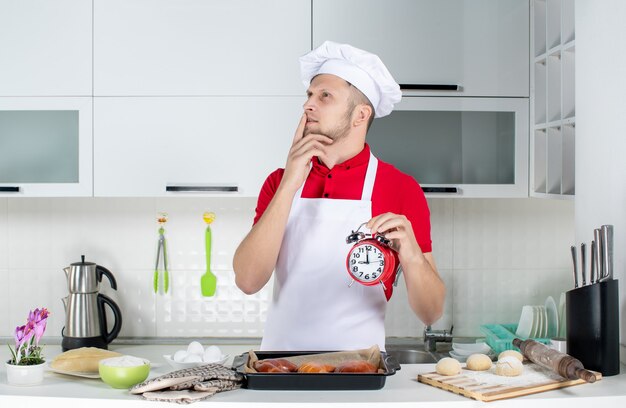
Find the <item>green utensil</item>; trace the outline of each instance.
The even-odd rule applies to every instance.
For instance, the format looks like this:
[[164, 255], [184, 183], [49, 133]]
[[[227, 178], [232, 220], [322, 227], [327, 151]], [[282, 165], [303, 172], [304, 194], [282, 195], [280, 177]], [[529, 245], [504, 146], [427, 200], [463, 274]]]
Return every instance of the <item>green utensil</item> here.
[[210, 225], [215, 218], [215, 213], [204, 213], [203, 218], [207, 225], [205, 232], [205, 241], [206, 263], [206, 272], [201, 278], [201, 291], [203, 296], [208, 297], [214, 296], [216, 291], [217, 277], [210, 271], [211, 251], [211, 246], [212, 234]]
[[[158, 293], [159, 285], [159, 276], [161, 271], [163, 271], [163, 293], [167, 293], [169, 288], [169, 280], [168, 265], [166, 241], [164, 235], [165, 231], [163, 226], [167, 221], [167, 214], [163, 213], [160, 213], [157, 219], [160, 227], [158, 231], [159, 235], [157, 254], [153, 279], [153, 285], [154, 293]], [[159, 268], [162, 263], [163, 269]]]

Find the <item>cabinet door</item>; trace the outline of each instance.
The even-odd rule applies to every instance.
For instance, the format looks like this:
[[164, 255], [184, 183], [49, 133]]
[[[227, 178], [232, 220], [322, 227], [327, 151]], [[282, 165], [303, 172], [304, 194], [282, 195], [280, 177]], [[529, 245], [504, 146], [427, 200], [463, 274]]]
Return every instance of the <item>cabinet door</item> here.
[[512, 96], [529, 97], [529, 4], [527, 0], [313, 0], [313, 47], [319, 46], [325, 39], [348, 44], [376, 53], [383, 60], [394, 77], [401, 84], [439, 84], [460, 86], [459, 91], [410, 91], [414, 94], [437, 95], [446, 94], [468, 96]]
[[390, 163], [415, 178], [430, 197], [528, 197], [528, 100], [524, 98], [481, 98], [405, 97], [389, 116], [374, 120], [367, 139], [374, 154], [382, 160]]
[[92, 89], [92, 2], [82, 0], [19, 0], [0, 0], [0, 96], [90, 96]]
[[[264, 180], [270, 172], [284, 165], [302, 109], [303, 97], [126, 97], [96, 97], [94, 103], [95, 177], [95, 196], [150, 196], [183, 195], [185, 192], [166, 192], [166, 186], [196, 189], [216, 189], [208, 194], [220, 196], [257, 196]], [[237, 192], [225, 191], [230, 187], [237, 187]]]
[[122, 96], [127, 95], [174, 95], [178, 96], [199, 95], [303, 95], [304, 90], [299, 77], [298, 57], [311, 49], [310, 0], [228, 0], [94, 0], [94, 95]]
[[0, 196], [92, 196], [92, 102], [90, 97], [68, 97], [64, 98], [48, 97], [0, 97]]

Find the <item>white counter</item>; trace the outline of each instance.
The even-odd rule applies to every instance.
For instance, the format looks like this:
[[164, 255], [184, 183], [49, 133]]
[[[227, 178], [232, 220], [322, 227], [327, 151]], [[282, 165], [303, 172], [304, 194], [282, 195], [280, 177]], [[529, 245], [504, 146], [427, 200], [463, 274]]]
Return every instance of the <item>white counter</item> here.
[[[620, 406], [626, 405], [626, 367], [622, 367], [622, 374], [605, 378], [593, 384], [585, 384], [507, 400], [488, 403], [479, 402], [417, 382], [417, 374], [434, 371], [434, 364], [405, 365], [394, 375], [388, 377], [383, 390], [361, 391], [265, 391], [240, 389], [217, 394], [207, 400], [193, 404], [198, 406], [208, 403], [215, 407], [263, 407], [279, 404], [306, 406], [325, 404], [324, 406], [359, 407], [387, 406], [436, 407], [440, 406], [469, 407], [479, 406], [500, 407], [561, 407]], [[6, 371], [3, 363], [0, 369], [0, 407], [60, 406], [73, 407], [86, 403], [89, 408], [108, 407], [145, 407], [158, 405], [173, 407], [177, 405], [145, 401], [139, 396], [130, 395], [127, 390], [113, 389], [98, 379], [85, 379], [61, 375], [50, 372], [46, 373], [43, 385], [28, 387], [14, 387], [6, 384]], [[148, 359], [160, 366], [151, 370], [150, 378], [172, 370], [162, 358], [162, 354], [170, 354], [183, 347], [174, 345], [112, 346], [112, 350]], [[258, 349], [258, 345], [238, 345], [234, 346], [220, 346], [224, 353], [233, 356], [251, 349]], [[59, 346], [47, 346], [44, 354], [50, 359], [61, 351]], [[8, 358], [8, 347], [0, 353], [5, 362]]]

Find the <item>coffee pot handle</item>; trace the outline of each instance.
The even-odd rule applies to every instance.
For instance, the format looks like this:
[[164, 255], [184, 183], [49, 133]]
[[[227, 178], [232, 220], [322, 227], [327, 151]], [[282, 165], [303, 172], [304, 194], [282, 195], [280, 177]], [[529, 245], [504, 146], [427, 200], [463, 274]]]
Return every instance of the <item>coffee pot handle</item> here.
[[103, 281], [102, 280], [102, 276], [104, 275], [109, 279], [111, 287], [116, 290], [117, 290], [117, 284], [115, 279], [113, 275], [109, 270], [104, 267], [97, 265], [96, 268], [97, 277], [99, 282]]
[[[101, 332], [107, 344], [113, 341], [118, 335], [121, 329], [122, 323], [122, 318], [121, 311], [116, 303], [111, 299], [105, 295], [101, 294], [98, 294], [98, 304], [100, 316]], [[114, 315], [114, 324], [111, 332], [107, 332], [108, 328], [106, 317], [105, 304], [107, 304], [111, 309]]]

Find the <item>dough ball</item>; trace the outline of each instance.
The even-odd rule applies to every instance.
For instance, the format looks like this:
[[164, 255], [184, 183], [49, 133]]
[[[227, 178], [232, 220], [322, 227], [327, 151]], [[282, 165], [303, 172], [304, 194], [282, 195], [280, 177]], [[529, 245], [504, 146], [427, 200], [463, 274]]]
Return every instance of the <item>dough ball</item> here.
[[506, 356], [499, 359], [496, 365], [496, 374], [502, 376], [519, 376], [523, 371], [523, 365], [521, 361], [515, 357], [510, 356]]
[[466, 361], [466, 365], [467, 369], [475, 371], [485, 371], [490, 369], [492, 365], [492, 361], [486, 354], [480, 354], [476, 353], [478, 354], [473, 354], [468, 357]]
[[520, 352], [513, 350], [505, 350], [498, 355], [498, 360], [509, 356], [517, 358], [520, 362], [523, 362], [524, 357]]
[[459, 374], [461, 371], [461, 365], [459, 361], [454, 358], [447, 357], [440, 359], [436, 366], [436, 372], [441, 375], [448, 376]]

